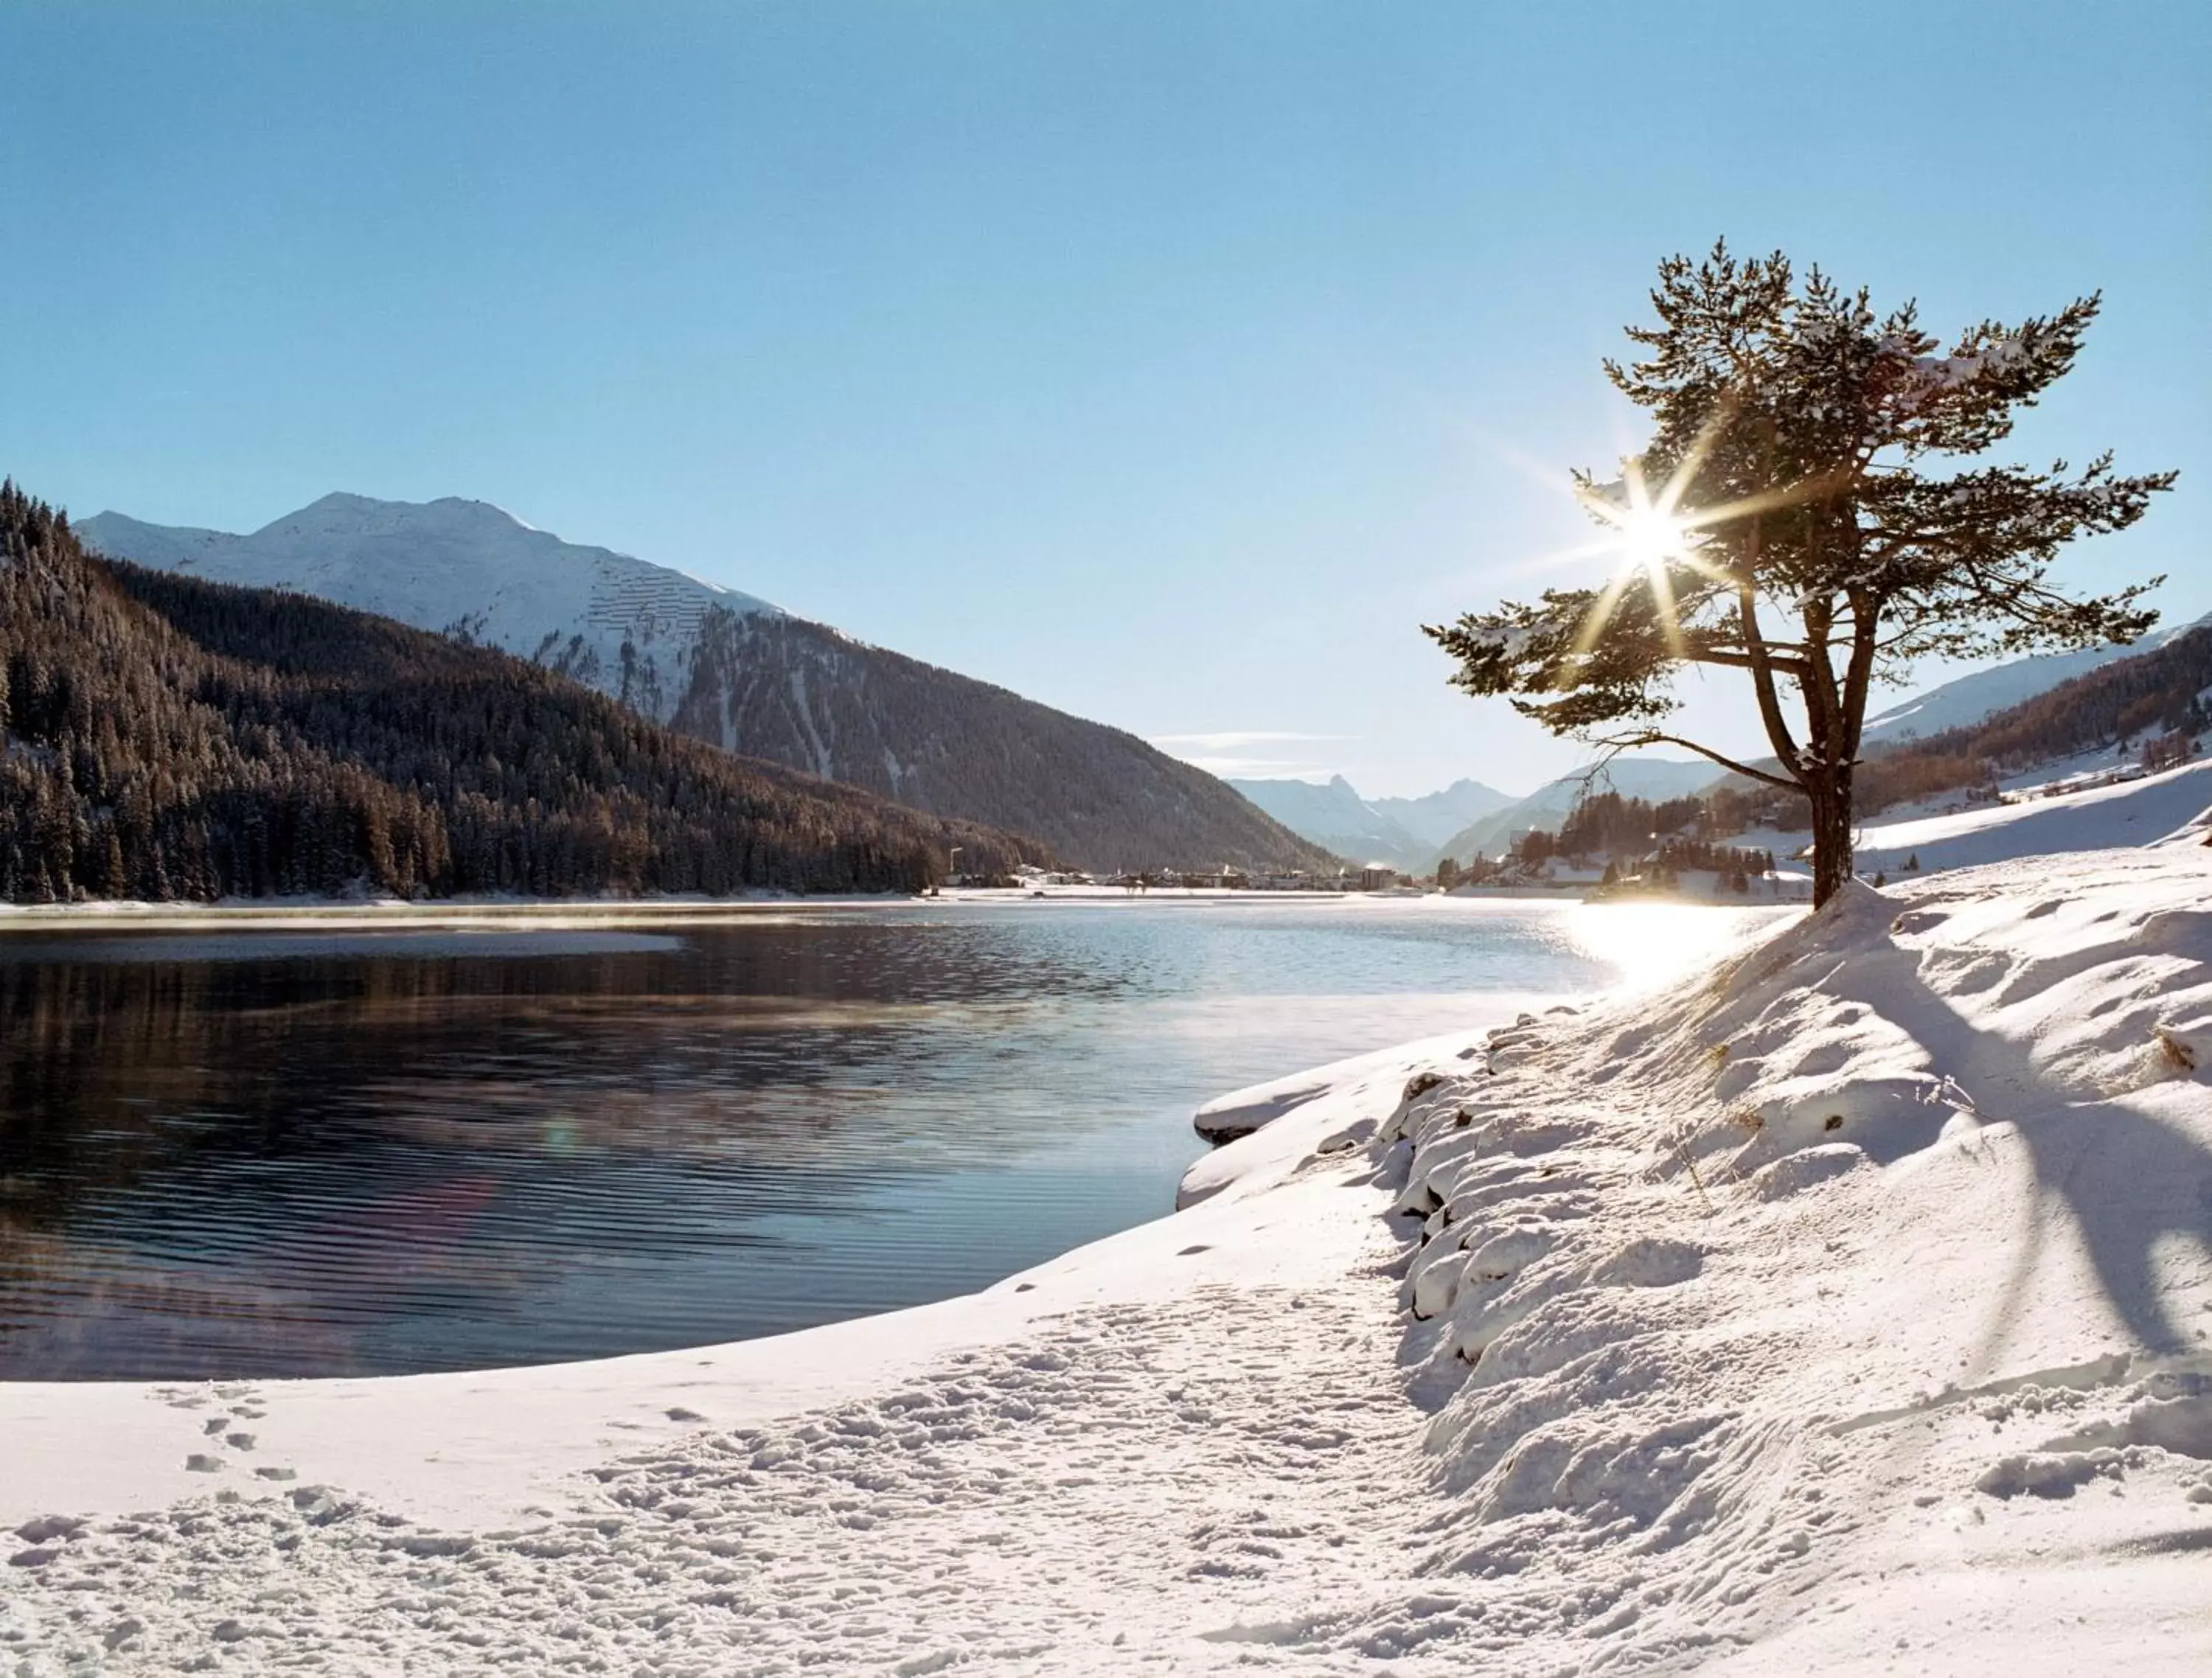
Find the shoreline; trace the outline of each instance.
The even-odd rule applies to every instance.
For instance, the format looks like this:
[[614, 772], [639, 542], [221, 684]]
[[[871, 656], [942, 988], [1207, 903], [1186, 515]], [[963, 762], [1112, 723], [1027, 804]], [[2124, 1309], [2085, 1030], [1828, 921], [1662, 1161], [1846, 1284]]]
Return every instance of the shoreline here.
[[808, 897], [775, 896], [720, 898], [441, 899], [414, 902], [397, 899], [254, 899], [191, 903], [107, 900], [50, 905], [0, 905], [0, 938], [12, 933], [131, 931], [329, 931], [334, 929], [460, 931], [520, 926], [557, 930], [621, 923], [680, 924], [836, 910], [881, 909], [926, 904], [929, 900], [905, 893], [872, 896]]
[[1589, 1667], [1854, 1674], [1901, 1653], [1917, 1670], [2193, 1673], [2212, 1660], [2201, 1557], [2212, 1533], [2212, 935], [2197, 850], [2157, 847], [2035, 859], [1844, 895], [1686, 979], [1297, 1073], [1208, 1102], [1217, 1130], [1254, 1127], [1190, 1168], [1178, 1210], [963, 1298], [784, 1336], [594, 1363], [367, 1380], [0, 1384], [0, 1423], [25, 1468], [0, 1486], [0, 1511], [27, 1546], [0, 1574], [0, 1651], [151, 1668], [240, 1657], [457, 1672], [571, 1666], [801, 1673], [833, 1649], [843, 1670], [1165, 1670], [1528, 1675]]
[[929, 910], [975, 905], [1029, 906], [1040, 901], [1100, 905], [1243, 901], [1337, 903], [1358, 894], [1264, 892], [1198, 889], [1130, 896], [1116, 889], [1054, 888], [1042, 893], [1014, 889], [947, 888], [935, 897], [905, 893], [868, 896], [766, 896], [736, 898], [346, 900], [230, 900], [211, 903], [97, 901], [52, 905], [0, 905], [0, 940], [13, 933], [256, 932], [554, 930], [628, 927], [703, 926], [820, 914]]
[[1602, 895], [1578, 887], [1486, 887], [1421, 893], [1419, 897], [1353, 891], [1278, 891], [1203, 888], [1164, 888], [1137, 895], [1109, 887], [946, 888], [938, 895], [764, 896], [739, 898], [350, 900], [345, 899], [228, 900], [210, 904], [103, 900], [52, 905], [0, 904], [0, 943], [10, 935], [111, 933], [452, 932], [703, 926], [801, 915], [987, 907], [1237, 905], [1258, 906], [1425, 904], [1475, 902], [1604, 906], [1657, 905], [1734, 910], [1802, 908], [1793, 899], [1717, 897], [1653, 892]]

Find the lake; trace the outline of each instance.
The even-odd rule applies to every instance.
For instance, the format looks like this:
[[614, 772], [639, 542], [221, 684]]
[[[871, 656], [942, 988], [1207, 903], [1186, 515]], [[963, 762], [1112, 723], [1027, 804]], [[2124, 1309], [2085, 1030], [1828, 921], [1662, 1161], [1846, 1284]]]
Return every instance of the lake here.
[[1200, 1151], [1190, 1111], [1226, 1089], [1417, 1037], [1508, 1017], [1528, 1001], [1689, 969], [1777, 911], [1443, 899], [1254, 897], [1127, 902], [964, 902], [741, 914], [688, 924], [493, 928], [12, 932], [0, 936], [0, 1377], [16, 1379], [378, 1374], [574, 1359], [757, 1336], [963, 1293], [1170, 1207], [1177, 1177]]

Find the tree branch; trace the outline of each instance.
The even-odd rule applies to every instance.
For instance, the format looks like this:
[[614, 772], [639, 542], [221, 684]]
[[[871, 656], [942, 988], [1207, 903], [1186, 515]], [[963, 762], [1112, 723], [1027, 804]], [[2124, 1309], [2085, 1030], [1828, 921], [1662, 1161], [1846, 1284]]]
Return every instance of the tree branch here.
[[1801, 763], [1796, 745], [1791, 738], [1774, 687], [1774, 660], [1767, 650], [1757, 621], [1755, 593], [1747, 575], [1739, 581], [1738, 611], [1761, 716], [1779, 762], [1794, 776], [1800, 772]]
[[1842, 764], [1848, 765], [1856, 762], [1863, 732], [1867, 700], [1877, 651], [1880, 614], [1880, 602], [1864, 595], [1864, 591], [1853, 590], [1850, 599], [1853, 623], [1852, 649], [1846, 672], [1844, 701], [1844, 731]]
[[[1684, 654], [1684, 662], [1711, 664], [1728, 667], [1756, 671], [1759, 666], [1749, 654], [1712, 649]], [[1800, 659], [1772, 656], [1770, 653], [1767, 661], [1767, 668], [1794, 676], [1802, 676], [1809, 667]]]
[[1613, 756], [1623, 751], [1656, 745], [1672, 745], [1689, 750], [1744, 777], [1792, 792], [1804, 790], [1797, 781], [1755, 769], [1692, 740], [1668, 733], [1646, 730], [1630, 736], [1611, 737], [1595, 743]]

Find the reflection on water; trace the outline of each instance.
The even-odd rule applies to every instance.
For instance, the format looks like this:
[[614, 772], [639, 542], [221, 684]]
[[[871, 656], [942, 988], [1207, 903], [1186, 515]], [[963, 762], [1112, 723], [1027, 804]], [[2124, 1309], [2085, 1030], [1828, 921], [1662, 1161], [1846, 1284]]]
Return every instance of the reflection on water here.
[[1357, 899], [1350, 903], [954, 906], [801, 915], [672, 931], [91, 934], [0, 941], [0, 1377], [375, 1373], [590, 1357], [760, 1334], [951, 1295], [1168, 1208], [1176, 1178], [1199, 1149], [1187, 1121], [1196, 1103], [1234, 1085], [1493, 1016], [1526, 998], [1676, 972], [1763, 918], [1759, 912]]

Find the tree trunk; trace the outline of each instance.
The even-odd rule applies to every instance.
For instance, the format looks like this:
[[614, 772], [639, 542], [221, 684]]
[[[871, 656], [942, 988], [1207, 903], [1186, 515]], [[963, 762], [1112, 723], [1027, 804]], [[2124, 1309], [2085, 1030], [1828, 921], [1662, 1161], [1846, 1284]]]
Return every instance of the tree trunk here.
[[1809, 795], [1812, 810], [1814, 877], [1814, 903], [1816, 909], [1828, 902], [1853, 873], [1853, 829], [1851, 790], [1848, 778], [1839, 783], [1812, 790]]

